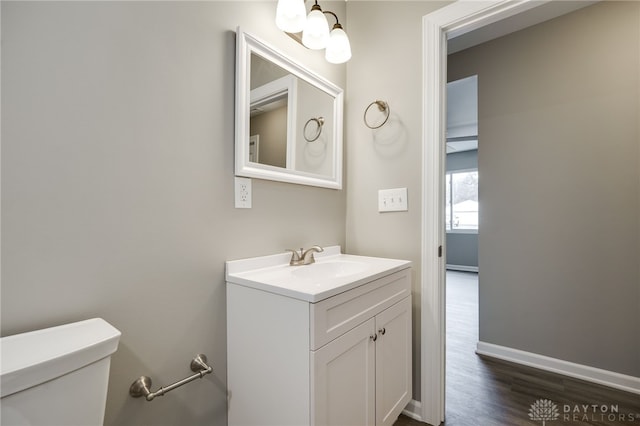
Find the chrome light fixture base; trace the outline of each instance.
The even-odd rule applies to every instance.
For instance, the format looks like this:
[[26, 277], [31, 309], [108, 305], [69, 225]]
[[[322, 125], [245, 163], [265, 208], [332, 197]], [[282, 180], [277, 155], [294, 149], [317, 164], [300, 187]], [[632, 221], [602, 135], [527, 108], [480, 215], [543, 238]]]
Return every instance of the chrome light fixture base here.
[[[336, 14], [331, 11], [323, 11], [316, 0], [309, 13], [304, 20], [300, 18], [300, 4], [304, 10], [304, 0], [278, 0], [276, 19], [277, 26], [295, 40], [307, 48], [314, 50], [320, 50], [325, 49], [325, 58], [329, 63], [338, 64], [347, 62], [352, 55], [349, 39]], [[325, 14], [331, 14], [336, 21], [330, 31]]]

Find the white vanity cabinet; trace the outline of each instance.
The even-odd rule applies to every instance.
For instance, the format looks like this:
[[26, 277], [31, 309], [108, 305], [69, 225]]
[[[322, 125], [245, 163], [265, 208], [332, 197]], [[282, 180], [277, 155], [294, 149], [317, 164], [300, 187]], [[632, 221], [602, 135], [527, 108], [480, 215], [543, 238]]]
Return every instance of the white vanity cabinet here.
[[392, 425], [411, 398], [411, 298], [407, 297], [319, 349], [311, 352], [312, 378], [312, 425]]
[[321, 300], [312, 301], [245, 285], [231, 282], [227, 275], [228, 403], [228, 425], [316, 425], [356, 426], [392, 425], [411, 398], [412, 380], [411, 290], [409, 261], [386, 274], [377, 274], [373, 279]]

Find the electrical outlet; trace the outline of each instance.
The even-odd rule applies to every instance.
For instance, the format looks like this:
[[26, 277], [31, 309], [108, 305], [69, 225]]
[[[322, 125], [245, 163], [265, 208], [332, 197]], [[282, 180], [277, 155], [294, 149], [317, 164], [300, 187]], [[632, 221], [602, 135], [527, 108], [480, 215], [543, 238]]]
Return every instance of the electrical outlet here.
[[235, 177], [235, 208], [252, 208], [251, 201], [251, 179], [239, 177]]
[[408, 211], [407, 188], [397, 188], [393, 189], [379, 190], [378, 203], [378, 212], [387, 212]]

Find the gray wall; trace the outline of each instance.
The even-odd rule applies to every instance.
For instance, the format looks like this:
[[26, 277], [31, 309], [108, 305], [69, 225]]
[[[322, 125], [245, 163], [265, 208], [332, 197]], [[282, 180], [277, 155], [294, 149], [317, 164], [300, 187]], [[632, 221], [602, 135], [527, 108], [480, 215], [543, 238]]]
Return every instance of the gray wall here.
[[[446, 261], [447, 265], [451, 265], [478, 268], [478, 233], [464, 233], [448, 232], [446, 235]], [[478, 150], [472, 150], [447, 154], [446, 159], [446, 170], [451, 171], [473, 169], [478, 168]]]
[[479, 133], [483, 139], [479, 155], [479, 172], [481, 176], [480, 257], [480, 340], [625, 374], [640, 376], [640, 139], [640, 2], [603, 2], [449, 57], [450, 79], [479, 74]]
[[478, 167], [478, 150], [471, 150], [467, 151], [457, 152], [446, 154], [446, 171], [456, 171], [463, 170], [474, 169]]
[[478, 233], [446, 233], [446, 256], [447, 268], [454, 270], [463, 270], [474, 271], [477, 269], [467, 269], [470, 268], [478, 268]]
[[[347, 248], [351, 253], [407, 259], [413, 261], [413, 371], [413, 398], [420, 401], [420, 274], [421, 230], [422, 82], [422, 17], [449, 2], [383, 1], [350, 1], [346, 3], [349, 20], [347, 29], [354, 54], [347, 67], [346, 118], [347, 187]], [[408, 212], [379, 213], [377, 209], [378, 189], [408, 187]], [[364, 109], [377, 98], [388, 102], [391, 109], [389, 121], [380, 129], [372, 130], [366, 127], [363, 121]]]
[[[220, 425], [226, 423], [226, 341], [224, 260], [281, 252], [287, 247], [345, 244], [345, 192], [253, 179], [253, 210], [234, 210], [233, 184], [235, 31], [237, 25], [264, 39], [340, 86], [346, 86], [346, 66], [327, 65], [321, 52], [308, 51], [274, 27], [275, 2], [2, 2], [2, 291], [1, 312], [2, 336], [97, 316], [104, 318], [123, 332], [119, 351], [113, 356], [106, 419], [106, 425]], [[215, 373], [150, 403], [128, 397], [128, 386], [141, 374], [152, 376], [155, 388], [186, 376], [191, 358], [198, 352], [206, 353]], [[345, 13], [343, 1], [329, 6], [342, 17]]]

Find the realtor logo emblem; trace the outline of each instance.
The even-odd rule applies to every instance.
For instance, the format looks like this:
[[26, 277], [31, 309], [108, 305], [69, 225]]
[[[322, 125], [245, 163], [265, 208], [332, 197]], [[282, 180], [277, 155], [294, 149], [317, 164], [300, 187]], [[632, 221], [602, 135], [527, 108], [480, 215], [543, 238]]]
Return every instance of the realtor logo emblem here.
[[529, 416], [531, 420], [538, 421], [542, 421], [542, 425], [545, 426], [546, 421], [550, 421], [557, 420], [560, 415], [557, 405], [551, 401], [546, 399], [540, 399], [531, 405], [531, 407], [529, 410]]

